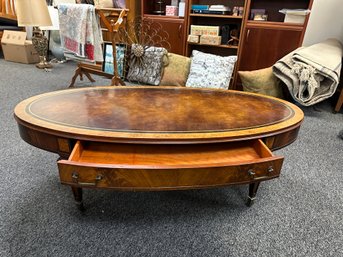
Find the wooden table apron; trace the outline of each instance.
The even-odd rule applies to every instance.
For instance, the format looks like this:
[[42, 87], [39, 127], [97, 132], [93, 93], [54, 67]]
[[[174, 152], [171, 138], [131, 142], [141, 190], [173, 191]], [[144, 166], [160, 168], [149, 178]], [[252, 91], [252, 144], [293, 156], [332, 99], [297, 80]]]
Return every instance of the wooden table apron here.
[[[76, 200], [82, 201], [82, 187], [111, 188], [122, 190], [164, 190], [198, 188], [244, 183], [250, 184], [249, 198], [254, 198], [260, 181], [277, 177], [280, 173], [276, 171], [261, 175], [259, 180], [251, 167], [260, 166], [270, 170], [281, 169], [282, 162], [269, 151], [286, 146], [296, 139], [304, 114], [297, 106], [280, 99], [250, 93], [226, 90], [198, 89], [179, 87], [160, 87], [136, 86], [134, 87], [97, 87], [62, 90], [35, 96], [23, 101], [16, 106], [14, 115], [19, 127], [21, 138], [33, 146], [59, 154], [62, 159], [59, 163], [61, 182], [71, 186]], [[128, 152], [126, 156], [118, 158], [118, 163], [101, 163], [102, 157], [95, 151], [105, 151], [113, 160], [124, 151]], [[185, 178], [185, 176], [205, 176], [209, 172], [219, 176], [219, 180], [214, 179], [204, 182], [202, 178]], [[242, 175], [231, 175], [237, 171], [237, 167], [249, 169]], [[140, 182], [142, 172], [151, 177], [150, 181]], [[145, 150], [157, 156], [154, 161], [148, 158]], [[155, 180], [159, 176], [172, 181], [167, 183]], [[235, 153], [242, 152], [241, 157], [224, 157]], [[126, 182], [118, 182], [118, 176], [124, 176]], [[126, 179], [128, 169], [134, 178]], [[82, 160], [88, 161], [81, 165], [74, 162]], [[196, 159], [202, 159], [207, 155], [208, 163]], [[97, 176], [89, 179], [87, 172]], [[76, 166], [80, 169], [78, 173], [72, 171]], [[83, 171], [85, 167], [91, 167], [92, 171]], [[136, 156], [140, 161], [133, 161], [132, 156]], [[83, 175], [86, 182], [79, 182]], [[222, 155], [224, 161], [216, 157]], [[182, 156], [187, 156], [188, 160], [183, 160]], [[158, 171], [153, 176], [151, 170]], [[172, 153], [166, 153], [167, 147]], [[252, 157], [256, 153], [260, 158]], [[85, 155], [94, 155], [91, 159]], [[217, 170], [225, 166], [224, 171]], [[67, 180], [64, 176], [71, 176]], [[220, 178], [226, 180], [221, 183]]]

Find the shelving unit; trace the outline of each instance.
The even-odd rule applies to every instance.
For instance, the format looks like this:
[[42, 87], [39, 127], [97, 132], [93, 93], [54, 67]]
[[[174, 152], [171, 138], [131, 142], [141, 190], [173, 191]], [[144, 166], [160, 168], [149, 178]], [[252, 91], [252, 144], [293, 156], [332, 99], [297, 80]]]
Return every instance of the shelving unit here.
[[[154, 14], [154, 1], [148, 0], [141, 0], [141, 10], [142, 10], [141, 14], [143, 21], [147, 21], [156, 23], [160, 24], [164, 32], [168, 33], [168, 40], [169, 45], [165, 46], [170, 52], [182, 55], [185, 55], [186, 27], [187, 18], [185, 12], [185, 17], [173, 16], [167, 16], [163, 14]], [[171, 5], [171, 0], [166, 0], [164, 5]], [[187, 0], [185, 2], [187, 7], [188, 2]]]
[[188, 42], [189, 45], [200, 46], [216, 47], [221, 48], [237, 49], [238, 49], [238, 46], [230, 45], [218, 45], [212, 46], [214, 45], [204, 44], [198, 43]]
[[[240, 16], [213, 14], [200, 14], [192, 12], [192, 5], [214, 5], [212, 4], [228, 6], [232, 10], [234, 6], [239, 6], [244, 8], [244, 14], [246, 10], [246, 4], [247, 0], [219, 0], [215, 1], [207, 0], [190, 0], [188, 4], [187, 13], [188, 17], [186, 39], [186, 55], [191, 56], [193, 50], [196, 50], [208, 53], [224, 56], [236, 55], [239, 57], [241, 49], [241, 40], [239, 40], [238, 45], [229, 45], [225, 44], [215, 45], [209, 45], [191, 42], [187, 42], [187, 38], [190, 33], [191, 25], [199, 25], [218, 26], [229, 25], [236, 26], [239, 33], [238, 38], [242, 34], [244, 27], [244, 15]], [[237, 68], [235, 68], [232, 77], [230, 88], [232, 88], [237, 75]]]
[[[185, 17], [177, 17], [161, 15], [157, 15], [153, 13], [153, 7], [154, 1], [148, 0], [141, 0], [143, 19], [151, 19], [161, 24], [163, 28], [169, 35], [169, 42], [172, 47], [170, 52], [191, 56], [193, 50], [224, 56], [237, 55], [237, 61], [230, 86], [230, 89], [242, 89], [237, 73], [238, 70], [256, 70], [272, 66], [278, 60], [290, 52], [301, 46], [305, 32], [309, 16], [308, 14], [303, 24], [289, 23], [284, 22], [285, 15], [278, 11], [282, 9], [311, 9], [313, 0], [215, 0], [185, 0], [186, 6]], [[239, 32], [238, 39], [239, 37], [238, 45], [225, 45], [227, 44], [213, 45], [187, 42], [188, 35], [190, 34], [191, 25], [221, 26], [226, 25], [236, 25]], [[234, 6], [238, 6], [243, 7], [243, 15], [241, 16], [210, 14], [192, 13], [192, 5], [220, 5], [229, 6], [232, 10]], [[265, 9], [268, 16], [267, 21], [250, 20], [250, 14], [252, 9]], [[170, 4], [171, 1], [166, 0], [166, 5]]]
[[[191, 25], [203, 25], [214, 26], [233, 25], [237, 26], [237, 28], [241, 33], [243, 26], [243, 16], [224, 15], [216, 14], [200, 14], [192, 12], [192, 5], [206, 5], [221, 4], [225, 6], [229, 6], [232, 10], [234, 6], [240, 6], [245, 7], [246, 0], [223, 1], [225, 0], [212, 1], [208, 0], [190, 0], [188, 6], [187, 12], [188, 16], [187, 33], [186, 38], [190, 33], [190, 29]], [[189, 56], [191, 55], [193, 50], [200, 50], [204, 51], [208, 53], [218, 54], [223, 56], [230, 55], [238, 55], [239, 45], [227, 45], [223, 44], [219, 45], [211, 45], [199, 44], [191, 42], [186, 42], [186, 55]]]
[[[303, 40], [309, 16], [307, 15], [303, 24], [293, 23], [286, 23], [284, 22], [285, 15], [278, 11], [282, 9], [311, 9], [313, 0], [247, 0], [247, 11], [244, 19], [245, 23], [244, 30], [241, 36], [242, 47], [242, 51], [237, 63], [238, 69], [243, 71], [260, 69], [270, 67], [277, 61], [284, 56], [302, 45]], [[260, 21], [250, 20], [249, 14], [250, 16], [251, 9], [265, 9], [268, 17], [267, 21]], [[235, 83], [235, 89], [241, 89], [239, 78]]]
[[218, 18], [222, 18], [237, 19], [241, 19], [244, 17], [242, 16], [225, 15], [221, 15], [207, 14], [200, 14], [190, 13], [189, 16], [192, 17], [201, 17]]

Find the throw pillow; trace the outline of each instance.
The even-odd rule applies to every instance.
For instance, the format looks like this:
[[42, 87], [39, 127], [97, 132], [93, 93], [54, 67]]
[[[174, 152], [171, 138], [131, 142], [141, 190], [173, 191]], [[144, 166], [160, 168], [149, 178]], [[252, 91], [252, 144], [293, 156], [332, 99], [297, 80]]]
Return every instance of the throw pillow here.
[[190, 71], [186, 84], [187, 87], [210, 88], [224, 89], [228, 89], [236, 60], [237, 60], [237, 56], [228, 56], [224, 57], [211, 54], [205, 53], [195, 50], [193, 50], [192, 55]]
[[185, 86], [188, 76], [190, 68], [191, 59], [187, 57], [175, 54], [170, 53], [169, 55], [168, 53], [168, 64], [164, 69], [161, 82], [160, 81], [160, 85], [169, 86]]
[[243, 90], [245, 91], [262, 94], [276, 97], [283, 98], [283, 93], [282, 88], [280, 82], [277, 78], [273, 73], [272, 67], [267, 68], [253, 71], [240, 71], [238, 72], [243, 84]]
[[167, 54], [167, 50], [162, 47], [145, 47], [141, 45], [137, 44], [133, 44], [131, 47], [131, 52], [129, 64], [129, 69], [127, 77], [128, 81], [134, 81], [154, 85], [159, 85], [161, 80], [162, 72], [164, 64], [164, 58]]

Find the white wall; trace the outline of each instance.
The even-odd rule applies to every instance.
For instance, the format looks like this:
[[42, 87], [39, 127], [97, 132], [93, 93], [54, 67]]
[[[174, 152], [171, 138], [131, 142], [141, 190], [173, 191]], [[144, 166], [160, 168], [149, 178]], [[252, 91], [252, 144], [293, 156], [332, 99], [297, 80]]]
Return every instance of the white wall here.
[[305, 34], [303, 45], [307, 46], [316, 43], [320, 42], [328, 38], [335, 38], [339, 40], [343, 43], [343, 0], [314, 0], [312, 10], [307, 28]]

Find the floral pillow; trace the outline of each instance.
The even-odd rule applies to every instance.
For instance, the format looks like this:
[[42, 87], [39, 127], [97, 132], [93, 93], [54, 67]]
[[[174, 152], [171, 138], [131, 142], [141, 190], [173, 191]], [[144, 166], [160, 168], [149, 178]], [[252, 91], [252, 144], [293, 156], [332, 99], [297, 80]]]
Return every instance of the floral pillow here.
[[237, 56], [228, 56], [224, 57], [206, 53], [204, 53], [193, 49], [190, 71], [186, 84], [186, 87], [207, 88], [228, 89], [235, 64], [237, 60]]

